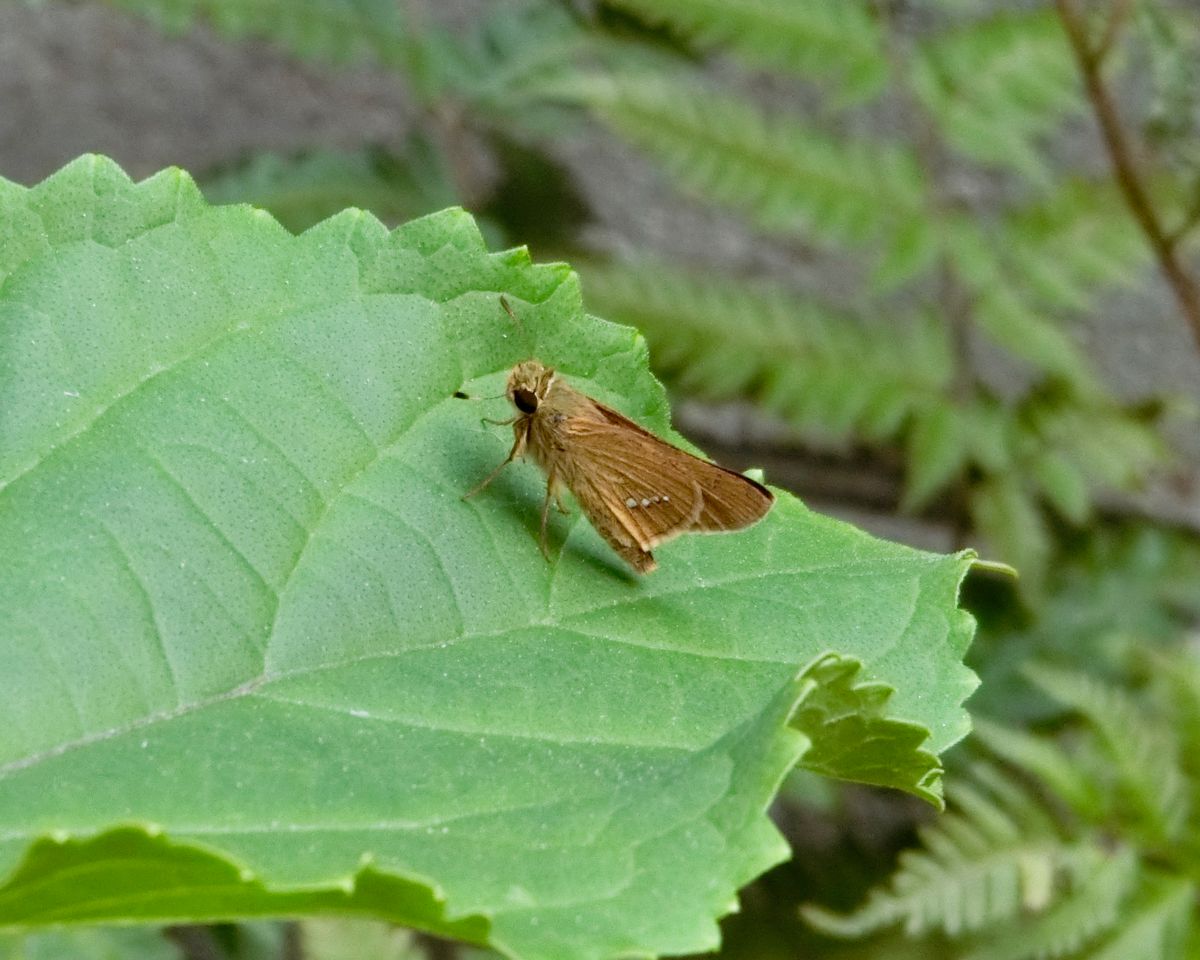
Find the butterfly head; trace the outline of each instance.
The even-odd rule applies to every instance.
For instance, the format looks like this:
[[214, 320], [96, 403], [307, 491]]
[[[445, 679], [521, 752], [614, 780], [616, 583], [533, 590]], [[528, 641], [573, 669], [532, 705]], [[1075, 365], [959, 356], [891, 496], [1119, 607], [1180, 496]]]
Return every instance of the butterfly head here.
[[533, 414], [545, 399], [555, 379], [555, 371], [536, 360], [531, 359], [518, 364], [510, 372], [506, 389], [506, 393], [510, 401], [520, 414], [528, 416]]

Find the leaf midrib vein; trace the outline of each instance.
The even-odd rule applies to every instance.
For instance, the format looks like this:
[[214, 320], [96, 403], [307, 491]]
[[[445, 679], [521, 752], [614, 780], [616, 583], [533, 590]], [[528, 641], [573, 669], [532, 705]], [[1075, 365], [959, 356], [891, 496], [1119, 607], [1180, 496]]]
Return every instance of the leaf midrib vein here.
[[562, 746], [595, 745], [625, 747], [635, 750], [661, 750], [687, 754], [696, 748], [676, 743], [652, 741], [638, 741], [614, 738], [606, 739], [598, 735], [574, 737], [568, 737], [529, 730], [509, 730], [450, 725], [425, 721], [411, 717], [390, 716], [377, 714], [364, 714], [336, 704], [326, 704], [263, 693], [258, 693], [259, 698], [313, 710], [325, 711], [379, 723], [400, 725], [437, 733], [446, 733], [466, 736], [524, 740], [549, 743]]
[[[520, 630], [539, 627], [562, 626], [569, 629], [570, 620], [591, 615], [598, 611], [630, 603], [638, 603], [686, 593], [697, 588], [693, 584], [687, 588], [613, 602], [569, 613], [559, 619], [540, 623], [523, 623], [497, 631], [463, 635], [446, 641], [373, 653], [320, 664], [315, 666], [269, 674], [264, 673], [232, 689], [182, 706], [174, 710], [157, 713], [118, 727], [114, 727], [0, 766], [0, 778], [79, 748], [152, 726], [223, 702], [252, 694], [266, 684], [323, 671], [338, 669], [358, 663], [401, 656], [407, 653], [440, 648], [476, 640], [495, 638]], [[741, 574], [719, 581], [705, 583], [705, 589], [731, 585], [766, 575], [779, 576], [797, 576], [824, 570], [836, 570], [858, 565], [869, 566], [871, 561], [850, 561], [821, 567], [804, 567], [778, 571]], [[713, 652], [654, 647], [672, 652], [722, 659], [728, 658]], [[927, 565], [925, 558], [917, 557], [902, 561], [906, 566]], [[769, 659], [763, 662], [786, 662]], [[752, 658], [740, 657], [735, 659], [748, 660]], [[629, 642], [610, 638], [615, 642]]]

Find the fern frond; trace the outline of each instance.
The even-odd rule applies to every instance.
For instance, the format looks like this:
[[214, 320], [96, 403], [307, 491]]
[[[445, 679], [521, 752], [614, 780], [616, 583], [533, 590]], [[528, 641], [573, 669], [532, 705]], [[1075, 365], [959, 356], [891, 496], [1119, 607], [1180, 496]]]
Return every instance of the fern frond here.
[[1200, 35], [1194, 11], [1185, 3], [1169, 4], [1138, 4], [1138, 37], [1143, 41], [1151, 86], [1148, 107], [1147, 131], [1158, 157], [1186, 180], [1194, 181], [1200, 173]]
[[[991, 475], [974, 490], [972, 508], [982, 534], [1035, 583], [1041, 580], [1049, 538], [1039, 500], [1045, 500], [1066, 520], [1079, 525], [1089, 517], [1095, 492], [1104, 489], [1134, 490], [1152, 468], [1165, 462], [1170, 455], [1153, 421], [1098, 394], [1081, 395], [1060, 386], [1050, 386], [1027, 395], [1016, 411], [1006, 410], [1006, 428], [998, 442], [1007, 448], [1007, 457], [981, 463]], [[978, 411], [987, 412], [987, 403], [975, 405]]]
[[1182, 877], [1150, 875], [1145, 878], [1137, 895], [1121, 918], [1119, 927], [1112, 936], [1087, 955], [1086, 960], [1183, 960], [1194, 922], [1193, 917], [1198, 890], [1194, 881]]
[[1026, 672], [1037, 685], [1057, 701], [1078, 711], [1097, 732], [1114, 761], [1119, 784], [1133, 809], [1133, 813], [1143, 821], [1154, 842], [1167, 842], [1177, 837], [1186, 820], [1189, 804], [1186, 779], [1181, 766], [1178, 742], [1170, 729], [1144, 711], [1127, 695], [1085, 674], [1066, 671], [1043, 665], [1030, 665]]
[[347, 207], [367, 209], [386, 222], [398, 223], [455, 204], [456, 193], [443, 158], [427, 140], [412, 138], [401, 155], [371, 148], [350, 152], [322, 151], [288, 157], [275, 154], [257, 154], [241, 165], [216, 172], [201, 183], [207, 199], [213, 203], [250, 203], [267, 209], [287, 227], [297, 233]]
[[1092, 367], [1084, 352], [1063, 327], [1059, 319], [1037, 308], [1021, 295], [1020, 288], [1008, 285], [1008, 280], [997, 277], [995, 281], [982, 287], [977, 294], [973, 314], [979, 329], [994, 343], [1009, 353], [1028, 362], [1037, 372], [1064, 380], [1081, 392], [1095, 394], [1098, 388]]
[[[981, 792], [1020, 824], [1024, 835], [1055, 836], [1061, 831], [1055, 814], [1042, 804], [1042, 798], [1038, 797], [1038, 803], [1029, 803], [1036, 796], [1007, 770], [986, 760], [978, 759], [968, 768], [969, 778], [956, 783], [951, 793], [957, 807], [965, 811], [972, 810], [971, 796]], [[1048, 901], [1052, 892], [1048, 887], [1043, 897], [1032, 888], [1024, 900], [1024, 906], [1030, 909], [1038, 909]]]
[[901, 854], [900, 865], [886, 886], [873, 890], [864, 905], [844, 916], [810, 904], [802, 908], [805, 918], [817, 929], [832, 936], [855, 937], [902, 922], [910, 935], [940, 928], [951, 936], [974, 931], [1014, 918], [1023, 912], [1043, 910], [1063, 883], [1073, 889], [1108, 856], [1091, 841], [1067, 841], [1029, 793], [999, 778], [985, 779], [976, 787], [957, 781], [950, 789], [951, 812], [920, 832], [922, 848]]
[[1083, 312], [1093, 309], [1103, 292], [1118, 287], [1131, 287], [1141, 280], [1152, 259], [1150, 249], [1131, 219], [1126, 205], [1113, 183], [1074, 179], [1057, 186], [1048, 196], [1009, 211], [997, 232], [1001, 254], [1006, 258], [1010, 280], [1029, 294], [1031, 301], [1046, 310], [1071, 310]]
[[[977, 446], [988, 435], [984, 429], [973, 429], [971, 435], [977, 448], [973, 452], [986, 477], [971, 489], [970, 507], [977, 529], [1003, 560], [1015, 564], [1026, 581], [1036, 587], [1043, 579], [1051, 541], [1041, 501], [1046, 500], [1063, 518], [1078, 524], [1089, 517], [1095, 490], [1104, 489], [1134, 489], [1152, 468], [1163, 463], [1170, 454], [1153, 423], [1101, 395], [1079, 395], [1070, 390], [1055, 388], [1032, 392], [1016, 410], [1002, 409], [1003, 424], [992, 443], [996, 451]], [[973, 425], [986, 429], [991, 404], [979, 401], [969, 408]]]
[[230, 37], [265, 39], [300, 57], [342, 63], [368, 60], [392, 67], [402, 67], [406, 61], [405, 47], [407, 32], [397, 4], [392, 0], [108, 0], [112, 5], [149, 19], [166, 32], [181, 32], [201, 20]]
[[948, 401], [942, 405], [933, 405], [914, 419], [907, 440], [906, 476], [902, 508], [911, 512], [923, 506], [961, 474], [970, 458], [971, 446], [972, 408], [953, 407]]
[[748, 398], [818, 441], [854, 434], [873, 442], [904, 440], [910, 452], [905, 506], [919, 508], [977, 463], [989, 478], [972, 489], [971, 506], [977, 525], [1001, 557], [1018, 564], [1029, 583], [1039, 583], [1049, 549], [1049, 534], [1038, 496], [1045, 496], [1066, 518], [1079, 521], [1090, 511], [1093, 485], [1104, 483], [1128, 487], [1163, 458], [1164, 448], [1150, 425], [1135, 422], [1116, 405], [1100, 399], [1084, 402], [1052, 392], [1030, 396], [1017, 413], [984, 396], [958, 406], [948, 396], [955, 366], [945, 329], [931, 317], [877, 324], [850, 317], [776, 287], [686, 271], [642, 260], [637, 265], [578, 263], [592, 310], [642, 329], [649, 342], [657, 371], [680, 390], [711, 399]]
[[1027, 361], [1038, 371], [1058, 377], [1089, 393], [1096, 393], [1095, 377], [1083, 352], [1044, 309], [1030, 300], [1022, 284], [1024, 279], [1014, 272], [1007, 250], [1007, 240], [1002, 232], [986, 231], [978, 222], [964, 218], [952, 218], [947, 221], [946, 252], [956, 269], [973, 291], [972, 315], [979, 329], [1005, 350]]
[[1025, 413], [1025, 428], [1041, 450], [1054, 450], [1072, 461], [1089, 480], [1090, 486], [1128, 489], [1135, 487], [1152, 467], [1164, 462], [1169, 454], [1161, 437], [1152, 425], [1136, 418], [1115, 403], [1099, 399], [1077, 402], [1069, 398], [1060, 402], [1052, 399], [1047, 402], [1028, 404]]
[[[1178, 641], [1200, 618], [1200, 540], [1183, 532], [1135, 524], [1094, 526], [1057, 553], [1046, 584], [1046, 597], [1033, 623], [981, 633], [979, 656], [984, 681], [972, 700], [976, 712], [1024, 725], [1061, 720], [1064, 710], [1031, 687], [1020, 671], [1034, 658], [1061, 666], [1074, 666], [1117, 685], [1128, 683], [1132, 671], [1155, 682], [1154, 703], [1165, 703], [1170, 725], [1180, 738], [1183, 767], [1194, 782], [1200, 782], [1200, 667], [1190, 666], [1191, 656], [1164, 656], [1161, 651], [1177, 649]], [[1101, 776], [1088, 778], [1099, 784], [1108, 784], [1094, 809], [1112, 810], [1111, 761], [1104, 752]], [[1040, 776], [1040, 765], [999, 749], [1004, 758]], [[1078, 742], [1098, 754], [1102, 748], [1093, 736]], [[1081, 805], [1078, 813], [1095, 822]]]
[[840, 80], [846, 93], [857, 98], [877, 91], [886, 77], [886, 61], [876, 20], [872, 18], [861, 0], [843, 0], [834, 4], [821, 0], [615, 0], [617, 6], [630, 10], [652, 22], [677, 28], [704, 48], [725, 46], [746, 63]]
[[638, 327], [648, 339], [655, 368], [681, 390], [713, 399], [752, 397], [765, 409], [802, 429], [835, 436], [852, 430], [875, 440], [896, 436], [908, 418], [928, 406], [940, 405], [953, 365], [943, 328], [927, 319], [872, 325], [764, 283], [756, 284], [639, 261], [638, 265], [578, 263], [589, 308], [605, 316]]
[[1050, 960], [1076, 952], [1116, 926], [1122, 909], [1138, 879], [1138, 861], [1132, 848], [1121, 847], [1113, 854], [1104, 858], [1085, 874], [1075, 889], [1039, 916], [1010, 923], [988, 931], [985, 944], [965, 955], [964, 960]]
[[766, 230], [802, 235], [824, 246], [860, 248], [892, 245], [901, 229], [924, 226], [919, 245], [933, 244], [932, 232], [923, 213], [923, 189], [919, 171], [910, 153], [894, 144], [829, 137], [793, 119], [768, 117], [747, 101], [713, 93], [690, 81], [659, 74], [597, 78], [579, 89], [597, 115], [621, 135], [656, 159], [681, 187], [696, 195], [743, 211]]
[[1153, 652], [1148, 657], [1152, 672], [1163, 684], [1164, 698], [1167, 702], [1167, 714], [1173, 730], [1177, 733], [1180, 744], [1180, 761], [1185, 774], [1193, 784], [1200, 784], [1200, 661], [1193, 650], [1185, 649], [1169, 655]]
[[1046, 784], [1052, 794], [1063, 800], [1074, 813], [1085, 819], [1095, 819], [1105, 808], [1103, 797], [1104, 785], [1095, 783], [1075, 761], [1052, 740], [1007, 727], [976, 716], [972, 718], [973, 733], [992, 753], [1013, 765], [1029, 772]]
[[1137, 282], [1150, 260], [1149, 249], [1129, 220], [1127, 211], [1111, 185], [1075, 180], [1054, 191], [1049, 197], [1013, 209], [995, 224], [957, 218], [948, 223], [947, 253], [974, 290], [973, 314], [982, 331], [1002, 347], [1029, 362], [1039, 371], [1063, 379], [1083, 393], [1098, 394], [1097, 382], [1084, 352], [1063, 327], [1064, 314], [1091, 311], [1105, 291]]
[[495, 5], [464, 34], [431, 35], [426, 53], [437, 82], [467, 104], [475, 114], [510, 133], [515, 130], [561, 137], [579, 119], [557, 102], [559, 93], [577, 79], [578, 63], [594, 48], [591, 40], [565, 11], [552, 5], [527, 1]]
[[1082, 107], [1076, 66], [1061, 27], [1051, 10], [1001, 14], [937, 35], [924, 45], [913, 66], [912, 87], [938, 123], [945, 138], [964, 155], [981, 162], [1009, 166], [1030, 177], [1045, 180], [1049, 176], [1039, 142]]

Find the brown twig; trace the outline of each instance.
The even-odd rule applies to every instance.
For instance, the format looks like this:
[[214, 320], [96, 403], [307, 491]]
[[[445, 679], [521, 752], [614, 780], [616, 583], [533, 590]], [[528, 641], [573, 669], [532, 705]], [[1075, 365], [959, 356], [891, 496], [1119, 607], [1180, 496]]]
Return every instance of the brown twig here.
[[1145, 235], [1199, 347], [1200, 345], [1200, 290], [1181, 262], [1176, 247], [1176, 239], [1165, 228], [1151, 201], [1140, 175], [1126, 131], [1122, 125], [1113, 100], [1102, 78], [1102, 63], [1120, 25], [1119, 9], [1114, 10], [1101, 43], [1094, 48], [1088, 39], [1086, 26], [1073, 0], [1055, 0], [1057, 9], [1081, 72], [1088, 97], [1093, 107], [1118, 185], [1134, 218]]
[[1093, 55], [1098, 62], [1103, 62], [1114, 45], [1132, 9], [1132, 0], [1114, 0], [1102, 35], [1094, 50]]

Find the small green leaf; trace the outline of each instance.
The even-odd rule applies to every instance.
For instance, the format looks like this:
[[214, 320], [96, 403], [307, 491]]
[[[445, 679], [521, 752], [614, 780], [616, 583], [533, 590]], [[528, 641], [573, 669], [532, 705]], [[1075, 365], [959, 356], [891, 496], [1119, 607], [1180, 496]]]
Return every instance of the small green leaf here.
[[878, 264], [874, 268], [872, 278], [877, 287], [885, 293], [923, 273], [933, 265], [939, 252], [935, 228], [929, 219], [923, 216], [913, 216], [893, 233]]
[[1013, 457], [1018, 435], [1011, 410], [996, 402], [988, 400], [980, 400], [963, 411], [967, 421], [966, 428], [972, 456], [988, 473], [1002, 473], [1013, 467]]
[[[781, 780], [806, 748], [832, 776], [860, 775], [850, 732], [901, 731], [884, 781], [931, 791], [918, 765], [963, 736], [973, 675], [960, 663], [974, 625], [954, 603], [971, 554], [941, 557], [886, 543], [809, 510], [785, 493], [763, 523], [735, 536], [683, 538], [661, 548], [657, 574], [635, 579], [579, 515], [553, 520], [549, 564], [535, 544], [544, 480], [532, 466], [515, 465], [471, 502], [461, 496], [505, 455], [510, 438], [479, 421], [507, 404], [474, 405], [454, 395], [497, 396], [513, 363], [537, 355], [574, 383], [672, 439], [663, 389], [647, 372], [645, 343], [634, 331], [583, 315], [577, 279], [565, 265], [533, 265], [523, 250], [489, 254], [470, 216], [450, 209], [389, 232], [372, 217], [350, 210], [293, 237], [261, 210], [205, 206], [188, 177], [172, 170], [135, 186], [111, 162], [88, 157], [30, 190], [0, 189], [0, 223], [11, 224], [0, 294], [0, 654], [8, 679], [0, 712], [0, 925], [358, 912], [429, 929], [535, 960], [570, 960], [711, 949], [739, 887], [787, 854], [765, 811]], [[860, 680], [800, 672], [830, 653], [862, 664]], [[788, 723], [802, 697], [814, 720], [802, 733]], [[513, 303], [518, 325], [499, 308], [501, 292]]]
[[902, 788], [942, 808], [941, 778], [942, 770], [938, 757], [920, 748], [928, 735], [922, 727], [887, 718], [883, 711], [893, 691], [886, 685], [858, 680], [862, 665], [857, 660], [830, 655], [817, 662], [802, 674], [806, 687], [792, 724], [805, 733], [814, 745], [801, 756], [799, 764], [804, 769], [862, 783]]

